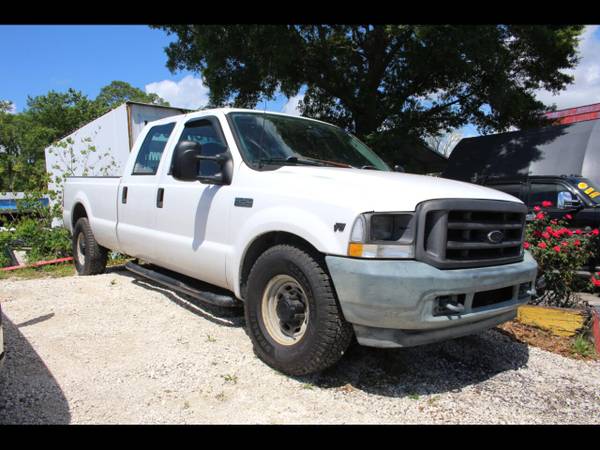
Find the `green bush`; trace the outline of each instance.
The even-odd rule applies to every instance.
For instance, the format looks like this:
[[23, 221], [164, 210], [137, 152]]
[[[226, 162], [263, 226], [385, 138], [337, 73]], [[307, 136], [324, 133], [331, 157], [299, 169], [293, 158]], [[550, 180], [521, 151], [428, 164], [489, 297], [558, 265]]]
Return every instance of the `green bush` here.
[[27, 259], [29, 263], [47, 259], [52, 259], [70, 256], [71, 252], [71, 242], [69, 232], [62, 227], [52, 228], [47, 224], [33, 218], [25, 218], [17, 223], [14, 238], [22, 243], [22, 245], [30, 248], [27, 254]]
[[11, 265], [11, 260], [8, 254], [8, 246], [12, 239], [13, 234], [9, 231], [0, 231], [0, 267], [5, 267]]

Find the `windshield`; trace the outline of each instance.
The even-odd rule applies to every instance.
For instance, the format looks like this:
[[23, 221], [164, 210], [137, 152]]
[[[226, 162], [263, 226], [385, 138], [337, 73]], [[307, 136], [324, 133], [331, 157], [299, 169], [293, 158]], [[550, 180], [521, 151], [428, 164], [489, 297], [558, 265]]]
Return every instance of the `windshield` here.
[[576, 180], [575, 185], [579, 191], [596, 205], [600, 205], [600, 191], [593, 185], [591, 181], [586, 178], [580, 178]]
[[389, 171], [390, 169], [371, 149], [355, 137], [335, 126], [301, 118], [291, 117], [265, 113], [235, 112], [229, 114], [243, 154], [245, 161], [254, 166], [293, 164], [298, 165], [320, 165], [374, 169]]

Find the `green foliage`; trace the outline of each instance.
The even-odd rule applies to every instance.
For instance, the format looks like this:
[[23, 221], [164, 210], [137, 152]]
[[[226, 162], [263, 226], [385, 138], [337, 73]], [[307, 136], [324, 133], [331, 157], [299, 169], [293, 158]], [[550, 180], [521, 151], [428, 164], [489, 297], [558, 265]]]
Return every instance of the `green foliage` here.
[[44, 147], [53, 141], [62, 138], [83, 125], [98, 117], [107, 111], [101, 104], [89, 98], [81, 92], [70, 88], [64, 93], [53, 91], [48, 92], [47, 94], [34, 97], [28, 97], [27, 104], [27, 109], [23, 114], [30, 117], [33, 121], [45, 127], [50, 130], [49, 140], [45, 143]]
[[272, 98], [279, 90], [289, 97], [295, 95], [305, 86], [306, 93], [299, 106], [303, 114], [338, 124], [365, 140], [377, 133], [376, 151], [383, 144], [391, 148], [397, 140], [438, 134], [442, 130], [449, 131], [469, 123], [476, 124], [481, 131], [506, 130], [512, 126], [524, 128], [545, 123], [540, 113], [545, 110], [544, 105], [535, 99], [535, 91], [541, 87], [557, 93], [573, 80], [565, 71], [577, 63], [577, 40], [583, 26], [503, 25], [204, 25], [156, 25], [178, 39], [166, 48], [169, 69], [201, 72], [205, 83], [209, 86], [211, 103], [215, 105], [231, 104], [253, 108], [262, 98]]
[[126, 101], [134, 101], [143, 103], [147, 103], [166, 106], [170, 106], [168, 102], [163, 99], [155, 93], [147, 93], [139, 89], [124, 81], [113, 81], [108, 85], [103, 87], [100, 92], [95, 101], [100, 105], [106, 109], [112, 109]]
[[13, 234], [9, 231], [0, 231], [0, 267], [5, 267], [10, 265], [11, 261], [10, 257], [8, 255], [8, 247], [12, 240]]
[[534, 302], [557, 307], [570, 307], [577, 306], [580, 300], [576, 293], [578, 289], [578, 280], [576, 273], [593, 255], [593, 249], [597, 247], [598, 229], [588, 233], [581, 230], [573, 231], [567, 228], [572, 217], [567, 214], [561, 220], [551, 219], [544, 209], [551, 206], [551, 202], [546, 202], [543, 208], [536, 207], [536, 219], [527, 225], [525, 248], [531, 252], [539, 266], [539, 275], [543, 275], [546, 282], [546, 291]]
[[593, 343], [584, 335], [580, 334], [574, 338], [572, 345], [572, 352], [586, 358], [594, 356], [596, 353]]
[[69, 256], [71, 253], [71, 241], [69, 233], [66, 229], [59, 227], [52, 228], [47, 224], [34, 218], [28, 217], [17, 223], [14, 235], [15, 240], [23, 242], [25, 246], [31, 247], [27, 254], [27, 263], [43, 260], [52, 259]]

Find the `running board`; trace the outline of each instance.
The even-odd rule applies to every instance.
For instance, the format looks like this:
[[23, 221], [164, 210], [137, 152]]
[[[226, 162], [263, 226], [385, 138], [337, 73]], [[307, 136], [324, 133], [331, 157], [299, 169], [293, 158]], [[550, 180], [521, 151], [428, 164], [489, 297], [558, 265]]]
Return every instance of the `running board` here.
[[[206, 303], [216, 306], [229, 308], [242, 306], [242, 302], [230, 295], [223, 293], [218, 293], [208, 290], [197, 288], [186, 282], [164, 273], [141, 266], [132, 262], [128, 262], [125, 266], [126, 269], [140, 276], [148, 279], [175, 291], [189, 296]], [[215, 290], [227, 292], [223, 289], [215, 287]], [[196, 283], [205, 285], [207, 284], [200, 282]]]

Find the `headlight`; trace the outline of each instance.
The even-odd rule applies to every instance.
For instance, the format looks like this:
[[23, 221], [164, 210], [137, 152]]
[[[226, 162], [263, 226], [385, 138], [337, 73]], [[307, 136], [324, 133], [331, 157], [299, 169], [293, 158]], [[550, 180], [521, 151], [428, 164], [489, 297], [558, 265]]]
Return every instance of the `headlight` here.
[[370, 213], [363, 214], [357, 218], [351, 231], [348, 249], [348, 255], [353, 257], [374, 258], [414, 258], [415, 251], [414, 247], [416, 224], [416, 219], [413, 213]]

